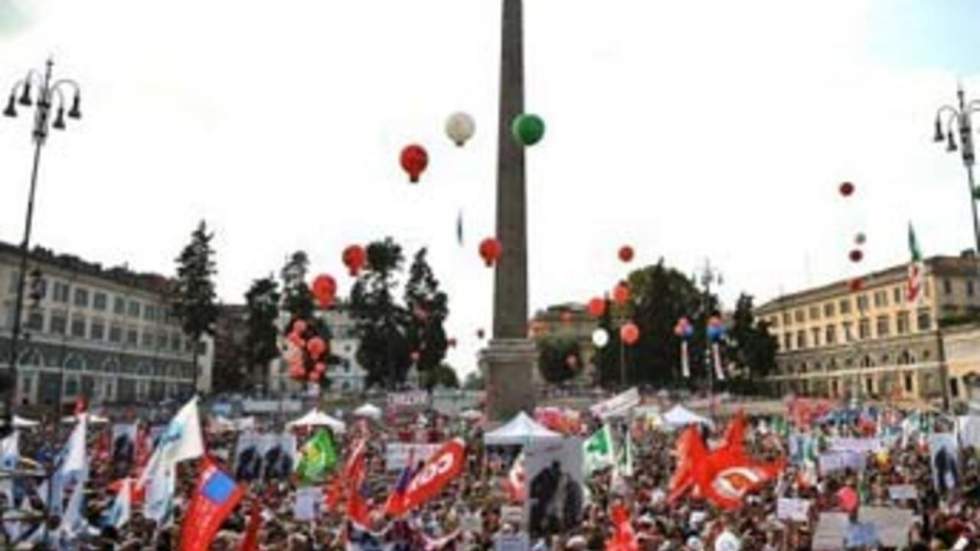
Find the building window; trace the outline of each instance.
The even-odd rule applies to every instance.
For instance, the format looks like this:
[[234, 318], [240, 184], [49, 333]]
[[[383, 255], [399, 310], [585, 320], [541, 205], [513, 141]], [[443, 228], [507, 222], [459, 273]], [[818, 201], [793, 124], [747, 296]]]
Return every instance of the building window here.
[[102, 292], [95, 292], [93, 295], [93, 308], [100, 311], [105, 311], [107, 304], [107, 295]]
[[874, 293], [874, 307], [879, 308], [886, 307], [888, 303], [888, 298], [887, 291], [882, 290]]
[[100, 341], [104, 339], [105, 335], [105, 325], [103, 320], [93, 319], [93, 320], [90, 326], [90, 339]]
[[783, 324], [788, 326], [791, 322], [791, 320], [789, 312], [783, 312], [782, 315]]
[[181, 351], [181, 337], [179, 333], [172, 333], [170, 339], [170, 346], [172, 351], [177, 352]]
[[784, 336], [784, 345], [783, 349], [787, 351], [792, 350], [792, 334], [790, 333], [785, 333]]
[[839, 310], [841, 315], [849, 314], [851, 311], [851, 298], [846, 298], [839, 301]]
[[809, 319], [812, 320], [818, 320], [820, 317], [820, 310], [819, 306], [811, 306], [809, 309]]
[[870, 338], [870, 320], [867, 318], [862, 318], [859, 322], [858, 338], [862, 340]]
[[893, 303], [897, 305], [902, 303], [903, 299], [902, 300], [903, 294], [901, 287], [895, 287], [893, 290]]
[[904, 378], [904, 388], [906, 393], [913, 393], [913, 378], [912, 374], [906, 373], [903, 378]]
[[70, 287], [68, 284], [58, 281], [54, 281], [53, 297], [54, 302], [69, 303]]
[[128, 315], [131, 317], [140, 318], [141, 307], [140, 303], [136, 301], [130, 301], [128, 307]]
[[824, 313], [824, 317], [831, 317], [835, 315], [835, 305], [833, 302], [829, 302], [824, 305], [823, 309]]
[[910, 321], [909, 312], [903, 311], [898, 313], [897, 318], [897, 334], [902, 335], [907, 334], [910, 330]]
[[144, 319], [151, 321], [155, 321], [157, 318], [157, 308], [149, 304], [144, 307]]
[[950, 279], [948, 278], [944, 278], [943, 281], [943, 291], [945, 295], [951, 295], [952, 293], [952, 283]]
[[121, 326], [113, 324], [110, 328], [109, 335], [109, 341], [113, 343], [120, 343], [122, 340], [122, 330]]
[[842, 326], [844, 334], [844, 338], [845, 342], [850, 342], [854, 340], [854, 337], [852, 329], [852, 323], [848, 321], [849, 322], [842, 322]]
[[43, 331], [44, 321], [44, 315], [42, 310], [32, 310], [29, 313], [26, 322], [26, 329], [34, 331]]
[[778, 316], [772, 316], [768, 321], [770, 328], [778, 328], [779, 326], [779, 320]]
[[11, 277], [8, 287], [8, 294], [16, 294], [18, 287], [19, 283], [19, 279], [20, 271], [13, 271], [10, 273]]
[[811, 328], [812, 342], [812, 347], [820, 347], [820, 335], [821, 331], [819, 327]]
[[168, 342], [168, 336], [166, 332], [162, 332], [157, 335], [157, 348], [161, 350], [166, 349]]
[[805, 313], [803, 309], [799, 309], [794, 312], [794, 316], [795, 322], [800, 323], [804, 322], [805, 320]]
[[867, 379], [866, 377], [866, 389], [868, 394], [872, 394], [874, 390], [873, 389], [873, 379], [872, 377], [868, 377]]
[[152, 334], [148, 331], [144, 331], [142, 338], [142, 347], [147, 349], [151, 349], [153, 345], [153, 338]]
[[84, 338], [86, 334], [85, 324], [85, 318], [81, 316], [73, 316], [71, 324], [71, 336], [78, 338]]
[[827, 325], [825, 329], [825, 344], [832, 345], [836, 343], [836, 326], [832, 325]]
[[125, 300], [121, 297], [115, 297], [114, 302], [114, 306], [113, 310], [115, 314], [121, 315], [125, 313]]
[[867, 310], [869, 306], [869, 303], [867, 295], [861, 295], [857, 297], [857, 309], [862, 312]]
[[803, 330], [799, 330], [797, 333], [797, 343], [796, 348], [801, 349], [806, 348], [806, 332]]
[[136, 328], [130, 328], [127, 330], [126, 341], [128, 345], [132, 346], [136, 346], [138, 343], [138, 332]]
[[890, 330], [890, 321], [888, 316], [878, 316], [876, 323], [876, 328], [877, 338], [885, 337], [889, 336]]
[[917, 318], [917, 327], [919, 331], [927, 331], [931, 330], [932, 325], [931, 314], [928, 310], [919, 310]]
[[959, 398], [959, 384], [958, 386], [959, 381], [955, 378], [950, 378], [949, 383], [949, 389], [951, 397], [955, 398]]
[[88, 290], [84, 288], [76, 287], [74, 291], [74, 305], [82, 308], [88, 307], [89, 298], [89, 294]]
[[65, 335], [67, 328], [67, 318], [64, 312], [52, 312], [49, 329], [50, 334]]
[[968, 279], [966, 282], [966, 292], [967, 296], [972, 297], [973, 297], [975, 293], [974, 284], [973, 280]]

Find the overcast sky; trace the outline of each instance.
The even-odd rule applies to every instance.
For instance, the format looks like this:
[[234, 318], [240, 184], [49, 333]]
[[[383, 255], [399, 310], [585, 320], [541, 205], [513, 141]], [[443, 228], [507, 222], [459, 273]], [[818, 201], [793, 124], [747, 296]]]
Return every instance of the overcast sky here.
[[[476, 329], [490, 326], [492, 275], [475, 254], [478, 240], [493, 233], [500, 0], [230, 1], [0, 0], [0, 90], [54, 54], [57, 74], [82, 83], [84, 120], [53, 136], [43, 153], [34, 242], [109, 265], [127, 262], [136, 269], [173, 273], [173, 260], [201, 217], [215, 230], [221, 298], [239, 303], [251, 280], [279, 269], [287, 252], [308, 250], [315, 271], [343, 275], [340, 252], [345, 245], [392, 235], [410, 251], [428, 245], [435, 269], [451, 296], [450, 332], [462, 343], [449, 360], [466, 371], [475, 365]], [[528, 155], [531, 308], [599, 295], [626, 273], [615, 252], [625, 242], [637, 249], [635, 265], [662, 258], [687, 273], [711, 259], [725, 274], [724, 296], [729, 302], [743, 289], [763, 301], [778, 294], [906, 261], [906, 224], [913, 220], [925, 254], [956, 253], [973, 243], [965, 176], [961, 162], [930, 141], [936, 107], [953, 100], [958, 79], [980, 99], [980, 2], [903, 0], [653, 2], [646, 0], [525, 0], [527, 109], [545, 117], [549, 133]], [[29, 121], [0, 119], [0, 240], [19, 242], [30, 166]], [[416, 141], [428, 146], [432, 163], [418, 186], [409, 185], [396, 160], [401, 146]], [[477, 137], [464, 149], [456, 149], [441, 133], [446, 116], [459, 109], [474, 114]], [[846, 256], [857, 231], [868, 234], [864, 263], [854, 267]], [[841, 180], [854, 180], [858, 193], [846, 202], [835, 191]], [[466, 247], [454, 243], [457, 210], [464, 211]]]

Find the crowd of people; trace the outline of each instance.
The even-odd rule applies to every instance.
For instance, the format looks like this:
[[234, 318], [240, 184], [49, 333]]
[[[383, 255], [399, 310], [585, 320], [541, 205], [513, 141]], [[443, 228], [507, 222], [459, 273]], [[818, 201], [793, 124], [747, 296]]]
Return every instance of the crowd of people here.
[[[831, 439], [882, 436], [882, 422], [870, 431], [864, 419], [814, 421], [805, 427], [775, 421], [771, 418], [751, 418], [745, 436], [745, 453], [760, 460], [786, 460], [781, 476], [752, 490], [737, 508], [723, 509], [692, 493], [671, 500], [671, 483], [678, 464], [678, 427], [671, 430], [646, 418], [597, 419], [584, 412], [580, 436], [587, 436], [608, 422], [620, 439], [630, 438], [633, 456], [632, 472], [625, 476], [615, 465], [588, 473], [581, 491], [581, 507], [558, 523], [526, 519], [509, 518], [515, 507], [521, 507], [507, 487], [520, 453], [519, 447], [497, 448], [483, 444], [484, 425], [479, 420], [469, 421], [426, 412], [427, 430], [416, 430], [417, 417], [349, 422], [347, 433], [334, 435], [339, 456], [334, 473], [320, 483], [325, 497], [314, 521], [295, 519], [295, 495], [303, 483], [298, 476], [248, 482], [245, 496], [223, 523], [209, 548], [219, 550], [242, 550], [250, 524], [258, 523], [256, 549], [278, 550], [393, 549], [494, 549], [502, 538], [530, 530], [529, 546], [535, 550], [605, 549], [618, 530], [610, 511], [622, 505], [628, 513], [636, 549], [667, 551], [797, 550], [821, 548], [816, 539], [822, 513], [840, 511], [856, 521], [859, 507], [885, 506], [912, 510], [914, 521], [905, 528], [909, 549], [977, 549], [980, 536], [980, 458], [970, 445], [959, 446], [954, 485], [937, 479], [935, 456], [926, 436], [953, 428], [940, 417], [930, 418], [928, 427], [882, 439], [886, 446], [865, 452], [859, 464], [824, 473], [804, 457], [800, 442], [814, 443], [816, 456], [825, 451]], [[199, 472], [195, 460], [179, 464], [172, 515], [161, 523], [145, 519], [137, 499], [129, 519], [122, 527], [105, 526], [105, 519], [116, 498], [119, 465], [103, 447], [105, 428], [93, 428], [88, 435], [91, 463], [85, 491], [84, 514], [90, 529], [67, 546], [55, 539], [61, 519], [53, 514], [28, 530], [11, 530], [17, 522], [4, 521], [4, 535], [12, 548], [140, 549], [179, 550], [181, 530]], [[466, 440], [466, 467], [441, 493], [401, 519], [385, 518], [380, 507], [398, 482], [399, 473], [385, 467], [385, 446], [391, 442], [439, 442], [457, 436]], [[359, 441], [366, 441], [366, 495], [373, 511], [366, 526], [351, 523], [342, 499], [331, 507], [328, 496], [342, 474], [344, 455]], [[43, 426], [19, 433], [21, 464], [47, 465], [56, 460], [67, 430]], [[10, 494], [2, 495], [6, 520], [13, 513], [44, 518], [43, 476], [14, 478]], [[237, 433], [205, 433], [207, 454], [232, 475]], [[806, 520], [778, 518], [778, 498], [803, 499], [810, 504]], [[720, 418], [714, 428], [700, 429], [708, 446], [723, 439], [726, 423]], [[913, 486], [915, 495], [897, 499], [888, 490], [896, 486]], [[282, 425], [271, 419], [259, 422], [258, 431], [283, 431]], [[852, 489], [859, 503], [855, 508], [843, 497], [845, 489]], [[309, 430], [298, 431], [299, 442], [311, 436]], [[535, 492], [530, 492], [528, 508], [534, 509]], [[845, 548], [844, 539], [826, 548]], [[370, 539], [359, 539], [358, 533], [374, 534]], [[859, 548], [878, 547], [870, 543], [859, 543]], [[909, 412], [890, 417], [902, 421]]]

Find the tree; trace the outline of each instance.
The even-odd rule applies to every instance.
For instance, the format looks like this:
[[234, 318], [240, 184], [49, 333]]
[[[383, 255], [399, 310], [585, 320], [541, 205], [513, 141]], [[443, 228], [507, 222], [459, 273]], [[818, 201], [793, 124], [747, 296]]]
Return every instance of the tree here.
[[578, 341], [573, 338], [552, 337], [543, 339], [538, 344], [539, 357], [538, 362], [538, 368], [542, 376], [548, 383], [555, 384], [564, 382], [574, 378], [581, 370], [581, 353]]
[[214, 234], [207, 232], [206, 223], [202, 220], [192, 234], [190, 243], [185, 247], [177, 259], [177, 276], [173, 299], [173, 308], [175, 316], [180, 320], [183, 332], [193, 341], [193, 389], [197, 391], [198, 368], [197, 359], [199, 352], [198, 343], [204, 334], [213, 335], [215, 322], [218, 316], [215, 287], [213, 278], [216, 273], [213, 250], [210, 244]]
[[397, 286], [396, 274], [400, 271], [404, 260], [401, 247], [388, 236], [382, 241], [373, 242], [366, 247], [368, 266], [357, 279], [351, 291], [350, 306], [360, 344], [357, 354], [358, 361], [367, 373], [366, 386], [380, 384], [390, 388], [404, 381], [411, 364], [411, 349], [406, 332], [409, 316], [405, 308], [395, 302], [393, 292]]
[[738, 299], [733, 317], [732, 327], [730, 331], [730, 344], [729, 357], [735, 361], [736, 365], [744, 371], [747, 378], [755, 379], [764, 377], [770, 374], [775, 368], [775, 358], [778, 347], [776, 338], [769, 333], [768, 323], [763, 321], [756, 322], [753, 312], [753, 297], [743, 292]]
[[456, 371], [450, 366], [443, 363], [423, 373], [422, 378], [423, 383], [426, 388], [431, 389], [438, 386], [446, 388], [460, 388], [460, 383]]
[[449, 313], [447, 295], [439, 289], [439, 283], [426, 260], [426, 249], [422, 248], [416, 253], [409, 271], [409, 277], [404, 290], [405, 309], [410, 314], [406, 332], [407, 342], [411, 350], [417, 354], [416, 368], [423, 380], [436, 380], [436, 378], [425, 378], [426, 373], [440, 366], [446, 355], [448, 340], [443, 325]]
[[244, 344], [244, 361], [255, 381], [254, 371], [262, 372], [272, 360], [280, 355], [278, 344], [278, 333], [276, 322], [279, 312], [279, 304], [281, 297], [278, 288], [278, 283], [271, 277], [255, 280], [245, 295], [246, 305], [246, 336]]

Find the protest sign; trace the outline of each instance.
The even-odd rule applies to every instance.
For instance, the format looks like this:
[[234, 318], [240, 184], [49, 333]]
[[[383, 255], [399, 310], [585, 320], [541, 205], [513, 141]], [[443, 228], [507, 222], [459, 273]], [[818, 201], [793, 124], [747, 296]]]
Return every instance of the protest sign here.
[[475, 533], [480, 533], [483, 528], [483, 521], [481, 515], [474, 513], [462, 515], [461, 522], [461, 528], [464, 532]]
[[501, 534], [496, 536], [494, 540], [494, 551], [527, 551], [530, 547], [529, 538], [526, 533], [520, 533], [516, 534]]
[[905, 548], [909, 543], [908, 531], [917, 519], [912, 510], [887, 507], [863, 506], [859, 512], [859, 522], [874, 525], [881, 546], [892, 548]]
[[[583, 487], [584, 481], [583, 456], [583, 447], [581, 438], [571, 437], [556, 441], [543, 441], [535, 442], [525, 448], [525, 476], [528, 498], [525, 502], [525, 517], [531, 537], [538, 537], [548, 529], [556, 531], [567, 531], [579, 525], [584, 499]], [[556, 510], [562, 513], [556, 518], [548, 512]]]
[[918, 498], [918, 493], [916, 487], [910, 484], [906, 484], [902, 485], [895, 485], [889, 486], [889, 495], [891, 499], [896, 501], [907, 500], [914, 500]]
[[408, 391], [406, 392], [389, 393], [387, 396], [387, 406], [393, 408], [400, 408], [423, 407], [428, 405], [429, 399], [428, 393], [424, 391]]
[[503, 506], [501, 509], [501, 518], [502, 522], [511, 524], [518, 529], [522, 526], [524, 515], [523, 507], [519, 506]]
[[590, 407], [591, 413], [600, 418], [604, 418], [616, 416], [623, 416], [631, 409], [640, 404], [641, 399], [637, 388], [635, 387], [625, 392]]
[[849, 451], [861, 454], [872, 453], [882, 448], [882, 441], [878, 438], [854, 438], [834, 437], [829, 440], [829, 449], [832, 451], [844, 452]]
[[830, 452], [821, 454], [818, 459], [820, 475], [826, 475], [830, 473], [847, 469], [851, 469], [857, 471], [863, 471], [865, 466], [865, 459], [863, 455], [859, 453], [848, 451], [842, 452]]
[[813, 551], [823, 551], [838, 550], [842, 549], [849, 527], [849, 521], [847, 513], [837, 512], [825, 512], [820, 514], [816, 531], [813, 536], [812, 547]]
[[293, 513], [295, 520], [306, 521], [316, 521], [320, 516], [324, 501], [323, 493], [321, 488], [316, 486], [311, 486], [296, 489]]
[[276, 434], [250, 433], [241, 434], [238, 439], [235, 456], [235, 478], [241, 481], [264, 480], [280, 480], [288, 478], [292, 474], [296, 460], [296, 440], [295, 435], [288, 433]]
[[875, 524], [867, 523], [857, 522], [859, 523], [853, 523], [848, 526], [845, 542], [845, 548], [852, 548], [859, 547], [862, 548], [872, 548], [880, 544], [880, 539]]
[[809, 511], [810, 503], [808, 500], [795, 498], [779, 498], [777, 502], [777, 519], [782, 520], [790, 520], [800, 522], [807, 522], [809, 519]]

